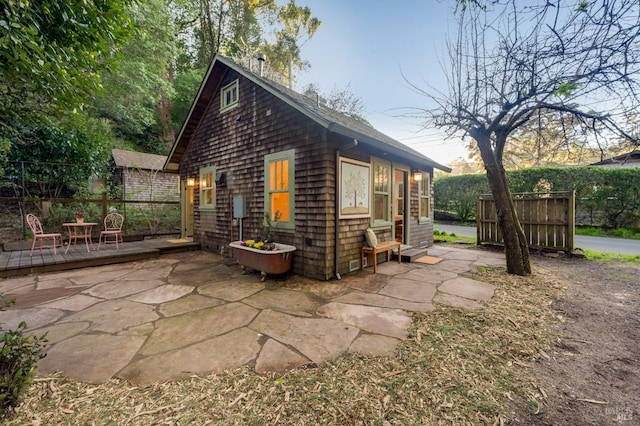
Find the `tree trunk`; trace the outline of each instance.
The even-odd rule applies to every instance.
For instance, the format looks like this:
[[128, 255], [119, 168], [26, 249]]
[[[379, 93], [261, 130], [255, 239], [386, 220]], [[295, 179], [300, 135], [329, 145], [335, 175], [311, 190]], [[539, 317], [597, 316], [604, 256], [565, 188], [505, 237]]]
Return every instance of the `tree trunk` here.
[[[163, 89], [157, 107], [161, 131], [160, 141], [167, 147], [167, 152], [170, 151], [175, 139], [175, 133], [172, 125], [171, 108], [171, 102], [165, 91]], [[163, 73], [163, 80], [169, 83], [173, 83], [174, 77], [173, 69], [170, 65]]]
[[528, 245], [522, 228], [517, 217], [514, 203], [507, 182], [506, 173], [503, 166], [496, 158], [490, 144], [490, 138], [486, 135], [475, 137], [484, 163], [491, 191], [495, 202], [497, 221], [503, 236], [508, 273], [524, 276], [530, 275], [531, 270]]
[[171, 108], [170, 101], [164, 93], [163, 93], [159, 102], [157, 105], [158, 112], [161, 129], [161, 134], [160, 139], [163, 145], [167, 147], [169, 151], [173, 144], [175, 137], [175, 133], [172, 126], [171, 121]]

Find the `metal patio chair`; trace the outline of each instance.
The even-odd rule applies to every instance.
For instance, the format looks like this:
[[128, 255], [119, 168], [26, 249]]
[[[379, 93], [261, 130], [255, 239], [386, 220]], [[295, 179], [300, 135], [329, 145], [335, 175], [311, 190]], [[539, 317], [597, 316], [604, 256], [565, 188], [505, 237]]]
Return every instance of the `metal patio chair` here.
[[[37, 241], [39, 241], [39, 247], [41, 253], [43, 248], [53, 248], [54, 254], [57, 254], [56, 249], [58, 243], [58, 239], [60, 239], [60, 244], [62, 244], [62, 237], [61, 233], [44, 233], [40, 220], [35, 215], [31, 214], [27, 214], [26, 219], [27, 223], [33, 234], [33, 241], [31, 249], [30, 256], [32, 256]], [[47, 239], [51, 239], [53, 241], [53, 245], [42, 245]]]
[[102, 243], [106, 244], [111, 243], [116, 243], [116, 249], [118, 249], [118, 244], [123, 243], [123, 239], [122, 228], [124, 222], [124, 218], [121, 214], [117, 213], [111, 213], [104, 217], [104, 227], [100, 234], [98, 249], [99, 250]]

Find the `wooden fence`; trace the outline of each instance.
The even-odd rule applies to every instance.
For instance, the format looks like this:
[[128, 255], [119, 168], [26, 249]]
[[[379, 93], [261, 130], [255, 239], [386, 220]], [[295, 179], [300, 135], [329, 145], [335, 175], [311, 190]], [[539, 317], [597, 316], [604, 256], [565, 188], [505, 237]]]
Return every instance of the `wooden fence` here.
[[[575, 191], [569, 192], [533, 193], [525, 193], [513, 194], [516, 212], [525, 233], [529, 247], [540, 249], [551, 249], [561, 251], [573, 251], [574, 247], [575, 225]], [[502, 235], [497, 221], [495, 204], [492, 195], [479, 195], [477, 201], [477, 214], [476, 219], [478, 244], [503, 244]]]

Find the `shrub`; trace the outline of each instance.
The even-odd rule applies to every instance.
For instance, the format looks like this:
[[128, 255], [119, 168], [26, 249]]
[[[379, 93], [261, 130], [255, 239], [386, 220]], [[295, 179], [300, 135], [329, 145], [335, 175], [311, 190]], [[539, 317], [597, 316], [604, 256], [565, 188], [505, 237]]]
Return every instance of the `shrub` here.
[[[0, 418], [7, 416], [17, 407], [21, 399], [27, 391], [35, 375], [37, 361], [44, 356], [44, 345], [46, 341], [46, 333], [38, 338], [33, 333], [25, 334], [25, 330], [27, 326], [25, 322], [21, 322], [15, 330], [5, 330], [0, 322]], [[10, 306], [15, 301], [3, 302], [3, 294], [0, 292], [0, 306], [0, 310], [4, 307]]]
[[[542, 186], [551, 191], [576, 191], [576, 224], [614, 228], [628, 227], [632, 228], [640, 226], [640, 168], [565, 167], [567, 168], [541, 168], [507, 171], [507, 177], [511, 193], [534, 192]], [[454, 212], [460, 220], [472, 219], [475, 215], [476, 205], [475, 200], [478, 195], [490, 193], [486, 174], [467, 175], [443, 177], [434, 180], [434, 189], [435, 209]]]

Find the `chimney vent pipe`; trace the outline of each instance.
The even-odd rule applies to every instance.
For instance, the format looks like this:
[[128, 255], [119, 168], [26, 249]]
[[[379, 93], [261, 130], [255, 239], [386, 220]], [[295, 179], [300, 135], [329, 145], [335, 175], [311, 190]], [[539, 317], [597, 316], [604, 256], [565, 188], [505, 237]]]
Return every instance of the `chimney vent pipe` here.
[[260, 53], [257, 57], [259, 64], [259, 73], [260, 77], [263, 77], [264, 67], [264, 63], [266, 60], [266, 58], [264, 54]]

